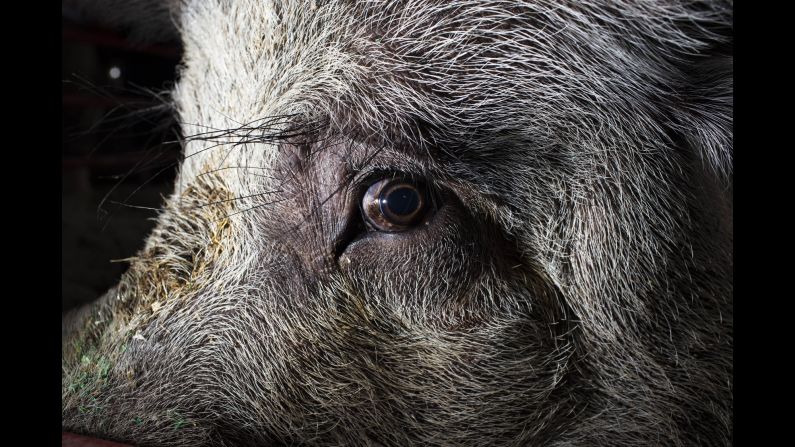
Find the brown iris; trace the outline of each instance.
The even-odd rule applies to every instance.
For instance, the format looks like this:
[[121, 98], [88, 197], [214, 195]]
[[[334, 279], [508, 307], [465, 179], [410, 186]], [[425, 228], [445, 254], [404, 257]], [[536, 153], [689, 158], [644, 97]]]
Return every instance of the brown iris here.
[[383, 179], [371, 185], [365, 194], [362, 203], [363, 214], [367, 220], [376, 230], [390, 232], [403, 231], [419, 224], [427, 214], [428, 208], [427, 192], [424, 185], [410, 180], [400, 179]]

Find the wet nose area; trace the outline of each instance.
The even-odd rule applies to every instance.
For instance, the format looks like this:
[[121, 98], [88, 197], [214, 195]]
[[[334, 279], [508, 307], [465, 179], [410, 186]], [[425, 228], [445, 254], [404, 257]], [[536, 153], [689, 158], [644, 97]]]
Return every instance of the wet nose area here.
[[321, 147], [299, 146], [284, 147], [277, 168], [284, 197], [281, 208], [271, 218], [280, 223], [281, 231], [278, 239], [292, 252], [297, 254], [304, 270], [311, 274], [327, 274], [336, 269], [338, 258], [345, 248], [364, 228], [359, 213], [358, 204], [352, 194], [350, 182], [349, 153], [346, 148], [334, 146]]

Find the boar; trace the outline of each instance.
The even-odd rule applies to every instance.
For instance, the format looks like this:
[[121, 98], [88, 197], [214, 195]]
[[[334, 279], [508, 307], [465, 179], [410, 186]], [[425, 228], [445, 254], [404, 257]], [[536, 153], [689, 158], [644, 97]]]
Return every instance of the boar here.
[[144, 446], [413, 445], [647, 446], [731, 445], [733, 424], [732, 1], [577, 1], [428, 0], [384, 1], [152, 0], [131, 2], [83, 2], [86, 10], [141, 37], [179, 36], [185, 50], [171, 98], [183, 135], [184, 160], [152, 234], [116, 287], [63, 319], [63, 429]]

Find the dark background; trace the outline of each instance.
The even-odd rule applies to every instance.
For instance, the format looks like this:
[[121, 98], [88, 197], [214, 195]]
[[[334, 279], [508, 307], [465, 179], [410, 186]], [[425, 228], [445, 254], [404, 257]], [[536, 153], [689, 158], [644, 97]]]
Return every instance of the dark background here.
[[168, 93], [174, 82], [181, 49], [178, 42], [144, 45], [131, 43], [120, 33], [80, 19], [64, 8], [62, 17], [62, 313], [81, 303], [94, 300], [115, 284], [129, 265], [124, 259], [133, 256], [141, 249], [165, 196], [171, 192], [180, 153], [177, 124], [168, 104]]

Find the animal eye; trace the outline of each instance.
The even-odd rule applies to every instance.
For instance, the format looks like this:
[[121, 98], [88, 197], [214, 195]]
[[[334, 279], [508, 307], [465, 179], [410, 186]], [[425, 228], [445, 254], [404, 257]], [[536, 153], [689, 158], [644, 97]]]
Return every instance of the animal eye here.
[[421, 183], [404, 179], [383, 179], [372, 184], [366, 192], [362, 201], [362, 211], [365, 218], [375, 230], [389, 232], [397, 232], [406, 230], [421, 223], [428, 214], [430, 203], [427, 188]]

